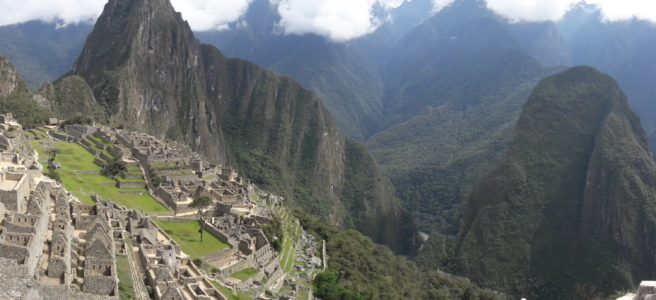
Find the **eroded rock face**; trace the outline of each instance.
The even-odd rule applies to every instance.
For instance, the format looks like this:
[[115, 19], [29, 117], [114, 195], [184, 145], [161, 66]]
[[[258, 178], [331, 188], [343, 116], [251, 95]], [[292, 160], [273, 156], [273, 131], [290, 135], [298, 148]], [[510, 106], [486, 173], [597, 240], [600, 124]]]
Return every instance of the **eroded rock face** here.
[[[246, 61], [227, 59], [214, 47], [202, 44], [195, 39], [188, 25], [166, 0], [111, 0], [107, 4], [73, 69], [68, 75], [83, 78], [93, 92], [94, 100], [84, 101], [82, 106], [95, 102], [103, 117], [114, 125], [123, 125], [130, 129], [147, 132], [159, 138], [170, 138], [183, 141], [212, 161], [234, 165], [256, 183], [284, 195], [291, 201], [311, 213], [322, 215], [336, 223], [358, 228], [368, 235], [397, 249], [412, 248], [414, 229], [411, 221], [401, 224], [404, 215], [389, 183], [382, 175], [364, 147], [347, 147], [351, 144], [337, 130], [333, 120], [318, 98], [289, 78], [279, 76]], [[66, 102], [72, 98], [56, 96], [67, 93], [54, 93], [54, 107], [80, 107]], [[64, 78], [57, 81], [53, 90], [68, 79]], [[370, 224], [386, 224], [385, 228]], [[83, 95], [74, 99], [89, 98]]]
[[0, 57], [0, 97], [6, 97], [13, 93], [18, 89], [19, 85], [19, 77], [13, 65], [4, 57]]
[[571, 69], [541, 81], [531, 95], [517, 124], [511, 148], [503, 164], [476, 186], [469, 201], [461, 230], [458, 250], [463, 271], [476, 281], [501, 288], [515, 295], [529, 298], [586, 299], [605, 297], [618, 290], [632, 287], [644, 278], [652, 278], [656, 270], [652, 255], [656, 249], [656, 197], [656, 164], [650, 154], [645, 134], [636, 115], [629, 108], [627, 100], [613, 79], [589, 67]]

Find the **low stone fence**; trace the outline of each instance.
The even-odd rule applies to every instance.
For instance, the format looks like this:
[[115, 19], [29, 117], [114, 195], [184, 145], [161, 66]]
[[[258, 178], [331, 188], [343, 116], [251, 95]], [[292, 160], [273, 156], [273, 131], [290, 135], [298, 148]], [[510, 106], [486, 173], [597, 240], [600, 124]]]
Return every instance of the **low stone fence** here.
[[104, 167], [106, 166], [106, 162], [103, 160], [97, 157], [95, 157], [93, 162], [95, 162], [93, 163], [100, 167]]
[[88, 148], [93, 148], [94, 146], [91, 141], [87, 140], [89, 139], [83, 138], [85, 139], [82, 139], [80, 144], [82, 144], [82, 145], [87, 147]]
[[106, 161], [111, 161], [115, 158], [113, 157], [112, 157], [105, 152], [100, 152], [100, 158], [101, 158]]
[[131, 180], [138, 179], [144, 179], [142, 174], [126, 174], [125, 178], [128, 179], [133, 179]]
[[99, 171], [75, 171], [76, 174], [81, 175], [101, 175], [101, 172]]
[[119, 183], [118, 187], [122, 189], [140, 189], [145, 188], [146, 183], [144, 182], [119, 182]]
[[220, 240], [225, 243], [230, 245], [234, 248], [238, 247], [237, 246], [237, 242], [232, 240], [213, 225], [206, 221], [205, 222], [205, 229], [210, 232]]
[[57, 131], [51, 130], [49, 131], [49, 135], [59, 140], [72, 143], [76, 143], [80, 140], [79, 139], [62, 133]]

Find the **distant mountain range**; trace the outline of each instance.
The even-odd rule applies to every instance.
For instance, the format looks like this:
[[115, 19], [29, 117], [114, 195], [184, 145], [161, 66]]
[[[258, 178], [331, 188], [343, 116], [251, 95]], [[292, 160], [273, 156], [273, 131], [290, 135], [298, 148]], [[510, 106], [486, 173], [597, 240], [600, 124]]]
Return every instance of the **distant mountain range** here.
[[[656, 54], [656, 25], [646, 21], [604, 22], [596, 6], [577, 5], [560, 22], [511, 22], [489, 10], [483, 0], [458, 0], [435, 14], [430, 0], [414, 0], [388, 12], [379, 12], [381, 19], [392, 19], [370, 35], [344, 43], [335, 43], [315, 35], [282, 35], [276, 26], [279, 16], [268, 0], [254, 0], [245, 16], [229, 30], [193, 33], [165, 0], [111, 1], [83, 46], [89, 26], [58, 28], [34, 22], [0, 28], [0, 36], [7, 40], [0, 53], [11, 57], [34, 90], [46, 80], [55, 82], [41, 86], [37, 96], [49, 99], [50, 108], [60, 114], [83, 113], [114, 124], [122, 124], [163, 137], [183, 140], [217, 162], [231, 161], [256, 182], [283, 193], [302, 209], [348, 227], [353, 227], [405, 254], [415, 254], [414, 225], [430, 236], [415, 258], [426, 267], [457, 271], [489, 287], [501, 289], [513, 295], [550, 298], [601, 297], [655, 274], [653, 265], [644, 258], [654, 251], [652, 243], [653, 164], [647, 136], [656, 144]], [[44, 52], [63, 53], [49, 57], [40, 52], [20, 50], [37, 48], [38, 41], [23, 37], [51, 36]], [[575, 65], [591, 65], [618, 81], [587, 67], [564, 70]], [[163, 27], [175, 34], [162, 34]]]
[[70, 70], [74, 61], [80, 53], [87, 36], [93, 28], [92, 24], [82, 23], [59, 28], [55, 24], [45, 23], [38, 21], [32, 21], [25, 23], [0, 27], [0, 54], [9, 59], [16, 67], [30, 88], [34, 91], [41, 87], [45, 82], [52, 81]]

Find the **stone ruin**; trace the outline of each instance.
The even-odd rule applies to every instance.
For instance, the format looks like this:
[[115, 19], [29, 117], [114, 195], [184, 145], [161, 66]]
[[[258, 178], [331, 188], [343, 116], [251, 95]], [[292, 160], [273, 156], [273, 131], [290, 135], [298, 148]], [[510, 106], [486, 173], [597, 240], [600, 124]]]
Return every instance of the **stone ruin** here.
[[[0, 299], [13, 299], [17, 298], [30, 299], [118, 299], [118, 282], [111, 229], [105, 217], [95, 214], [94, 209], [85, 207], [79, 204], [58, 184], [43, 175], [38, 168], [28, 168], [28, 164], [38, 164], [20, 126], [13, 119], [10, 114], [0, 115], [0, 190]], [[14, 128], [11, 136], [6, 136], [10, 128]]]

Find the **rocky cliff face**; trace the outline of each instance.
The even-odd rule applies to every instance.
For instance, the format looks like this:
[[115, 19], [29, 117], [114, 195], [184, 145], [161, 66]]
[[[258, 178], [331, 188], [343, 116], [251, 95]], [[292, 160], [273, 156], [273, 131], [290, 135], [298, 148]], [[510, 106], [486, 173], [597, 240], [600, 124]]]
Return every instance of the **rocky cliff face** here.
[[630, 287], [643, 279], [653, 277], [656, 271], [653, 255], [656, 245], [654, 238], [656, 231], [656, 165], [648, 150], [647, 140], [636, 115], [629, 109], [627, 100], [613, 79], [590, 68], [580, 67], [545, 79], [538, 84], [524, 108], [516, 127], [511, 147], [504, 163], [474, 188], [464, 216], [458, 248], [462, 270], [480, 283], [502, 288], [517, 296], [550, 299], [589, 299], [607, 296], [614, 291]]
[[[76, 76], [67, 76], [53, 83], [48, 83], [41, 87], [36, 95], [35, 100], [45, 99], [44, 104], [52, 111], [62, 118], [70, 118], [76, 115], [81, 114], [92, 117], [96, 120], [100, 122], [106, 121], [106, 116], [103, 110], [99, 107], [92, 90], [83, 78]], [[47, 99], [67, 99], [64, 101], [55, 101], [51, 102]]]
[[12, 64], [4, 57], [0, 57], [0, 97], [6, 97], [16, 92], [20, 92], [19, 89], [26, 89], [25, 85], [21, 84], [21, 80], [16, 70]]
[[[202, 44], [195, 39], [188, 25], [166, 0], [109, 0], [73, 69], [69, 75], [82, 77], [90, 87], [95, 100], [83, 100], [83, 104], [95, 102], [109, 123], [148, 132], [161, 138], [165, 137], [184, 141], [213, 161], [235, 165], [256, 183], [283, 194], [291, 201], [306, 210], [325, 217], [339, 224], [355, 226], [378, 241], [400, 250], [404, 245], [402, 236], [413, 236], [412, 232], [400, 232], [403, 214], [388, 182], [384, 179], [363, 147], [349, 147], [351, 142], [342, 137], [318, 98], [289, 78], [279, 76], [246, 61], [227, 59], [214, 47]], [[71, 97], [54, 96], [55, 107], [77, 107], [69, 102]], [[360, 174], [376, 179], [365, 185], [351, 186]], [[389, 228], [366, 226], [363, 224], [378, 224], [385, 219]], [[54, 86], [55, 91], [61, 83], [72, 79], [62, 79]], [[83, 95], [77, 98], [89, 99]]]
[[0, 55], [0, 113], [13, 113], [14, 117], [26, 128], [42, 125], [47, 117], [49, 116], [49, 112], [41, 107], [34, 98], [32, 93], [20, 76], [13, 65], [5, 58]]

